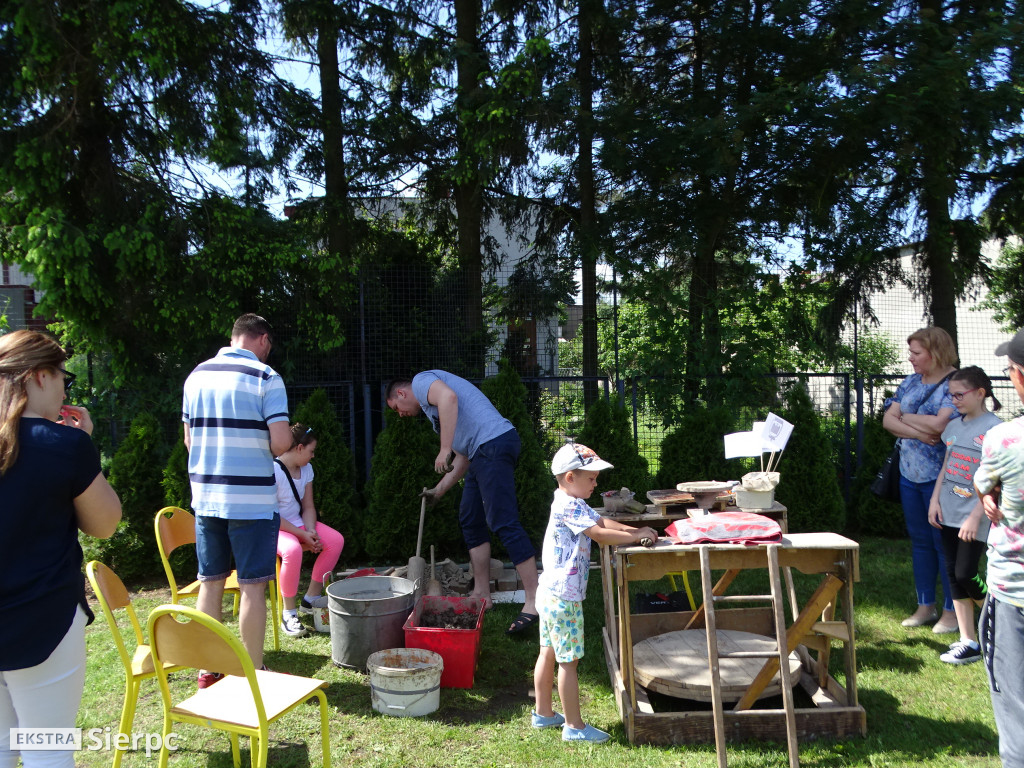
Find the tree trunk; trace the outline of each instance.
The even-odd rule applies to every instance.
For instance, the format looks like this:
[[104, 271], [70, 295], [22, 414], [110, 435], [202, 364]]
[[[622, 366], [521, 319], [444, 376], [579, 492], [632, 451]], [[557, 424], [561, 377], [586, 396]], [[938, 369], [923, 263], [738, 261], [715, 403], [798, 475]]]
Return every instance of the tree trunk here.
[[323, 10], [319, 20], [316, 43], [320, 77], [325, 191], [324, 200], [324, 210], [327, 232], [327, 247], [329, 255], [342, 258], [344, 263], [348, 263], [350, 256], [350, 245], [348, 233], [348, 193], [347, 172], [344, 155], [344, 134], [342, 116], [342, 95], [339, 80], [339, 69], [337, 25], [331, 12], [332, 5], [328, 4]]
[[[593, 27], [599, 0], [581, 0], [579, 11], [579, 59], [577, 65], [577, 78], [579, 85], [579, 111], [577, 125], [579, 146], [578, 169], [578, 181], [580, 192], [580, 204], [578, 237], [581, 261], [582, 335], [582, 373], [586, 378], [596, 377], [599, 371], [598, 355], [597, 285], [596, 266], [599, 249], [596, 228], [595, 186], [593, 160]], [[596, 379], [584, 382], [584, 403], [587, 408], [598, 398], [598, 387]]]
[[483, 189], [481, 184], [477, 142], [478, 132], [475, 112], [481, 98], [480, 76], [483, 72], [484, 52], [480, 50], [479, 30], [481, 10], [479, 0], [455, 0], [457, 76], [456, 110], [460, 123], [458, 129], [458, 151], [454, 195], [456, 208], [459, 262], [464, 278], [463, 320], [467, 345], [465, 358], [466, 372], [470, 375], [483, 376], [485, 345], [483, 322], [482, 281], [482, 243]]
[[[926, 113], [921, 123], [924, 127], [918, 142], [920, 148], [921, 188], [920, 204], [925, 216], [926, 230], [923, 246], [928, 284], [928, 311], [932, 324], [946, 330], [957, 345], [956, 290], [953, 265], [954, 247], [950, 203], [956, 195], [955, 166], [956, 136], [960, 129], [958, 113], [947, 106], [958, 101], [951, 92], [948, 100], [941, 98], [941, 92], [955, 88], [955, 84], [947, 82], [933, 82], [928, 86], [932, 93], [923, 103], [922, 108]], [[943, 9], [941, 0], [921, 0], [920, 7], [924, 56], [950, 56], [954, 35], [942, 17]]]

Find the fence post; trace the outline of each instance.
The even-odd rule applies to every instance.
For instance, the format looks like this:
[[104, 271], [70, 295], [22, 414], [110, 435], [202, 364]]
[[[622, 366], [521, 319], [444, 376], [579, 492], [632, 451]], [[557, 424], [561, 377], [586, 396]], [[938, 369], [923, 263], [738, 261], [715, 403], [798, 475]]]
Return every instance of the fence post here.
[[851, 499], [851, 463], [850, 459], [851, 427], [850, 404], [850, 374], [843, 374], [844, 388], [844, 402], [843, 406], [844, 418], [843, 462], [844, 470], [844, 485], [843, 492], [845, 505], [848, 510]]

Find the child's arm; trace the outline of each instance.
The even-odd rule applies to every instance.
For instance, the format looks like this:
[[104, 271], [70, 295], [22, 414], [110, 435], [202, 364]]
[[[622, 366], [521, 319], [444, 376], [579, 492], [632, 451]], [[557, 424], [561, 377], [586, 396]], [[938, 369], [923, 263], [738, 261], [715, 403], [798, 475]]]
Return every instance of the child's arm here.
[[930, 500], [928, 511], [928, 521], [934, 527], [941, 528], [942, 520], [942, 515], [940, 503], [940, 493], [944, 478], [945, 472], [950, 455], [951, 447], [946, 451], [942, 465], [942, 468], [935, 482]]
[[583, 534], [600, 544], [609, 544], [616, 545], [640, 543], [642, 539], [649, 539], [652, 543], [658, 540], [658, 534], [652, 527], [635, 528], [601, 516], [596, 524], [584, 530]]
[[984, 515], [983, 503], [979, 500], [960, 528], [957, 536], [963, 541], [968, 542], [976, 540], [978, 530], [981, 520]]

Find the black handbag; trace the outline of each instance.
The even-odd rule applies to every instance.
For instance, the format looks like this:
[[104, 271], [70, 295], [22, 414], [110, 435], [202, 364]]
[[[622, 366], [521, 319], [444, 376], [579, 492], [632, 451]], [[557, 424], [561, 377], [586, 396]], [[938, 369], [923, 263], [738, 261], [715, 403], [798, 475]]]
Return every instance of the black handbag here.
[[[899, 467], [901, 438], [898, 438], [892, 450], [878, 472], [870, 487], [871, 492], [883, 500], [894, 502], [900, 502], [900, 482], [901, 476]], [[947, 380], [953, 374], [948, 374], [942, 380], [930, 388], [921, 402], [926, 402], [938, 387]]]
[[896, 443], [880, 469], [870, 487], [873, 494], [886, 501], [900, 502], [900, 471], [899, 467], [900, 455], [900, 440], [897, 439]]

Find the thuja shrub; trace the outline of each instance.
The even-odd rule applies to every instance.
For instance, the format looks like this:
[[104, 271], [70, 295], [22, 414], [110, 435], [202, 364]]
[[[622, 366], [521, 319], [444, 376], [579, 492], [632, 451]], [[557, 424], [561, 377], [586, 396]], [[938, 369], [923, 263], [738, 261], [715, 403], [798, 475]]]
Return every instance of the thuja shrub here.
[[897, 502], [884, 501], [870, 492], [870, 486], [895, 443], [895, 438], [882, 427], [882, 416], [865, 418], [863, 426], [863, 448], [861, 456], [861, 464], [851, 488], [851, 514], [848, 527], [853, 535], [871, 535], [898, 538], [905, 536], [905, 524], [901, 505]]
[[344, 560], [360, 554], [361, 548], [363, 518], [359, 511], [355, 489], [356, 475], [353, 456], [345, 440], [343, 431], [335, 410], [324, 389], [318, 388], [296, 408], [293, 415], [293, 420], [313, 429], [317, 439], [315, 454], [312, 464], [314, 472], [313, 490], [315, 506], [322, 522], [340, 532], [345, 537]]
[[[385, 410], [385, 427], [375, 442], [371, 465], [371, 476], [366, 488], [368, 510], [366, 519], [373, 522], [365, 527], [362, 542], [369, 556], [386, 562], [397, 563], [404, 562], [415, 553], [420, 507], [419, 494], [424, 487], [434, 487], [440, 478], [434, 471], [434, 460], [439, 451], [439, 438], [424, 417], [400, 418], [390, 410]], [[456, 484], [435, 507], [426, 511], [421, 556], [429, 558], [429, 545], [435, 544], [438, 560], [449, 557], [457, 561], [466, 559], [466, 550], [458, 525], [458, 508], [461, 497], [461, 484]]]
[[784, 406], [781, 417], [793, 424], [794, 428], [784, 452], [779, 460], [780, 482], [775, 492], [775, 499], [788, 508], [788, 530], [796, 532], [828, 531], [837, 532], [844, 530], [846, 521], [845, 508], [838, 480], [836, 459], [831, 442], [822, 429], [821, 421], [805, 385], [801, 383], [788, 388], [783, 396]]
[[[179, 438], [171, 448], [166, 464], [163, 470], [161, 483], [164, 494], [164, 506], [178, 507], [191, 512], [191, 487], [188, 475], [188, 453], [183, 441], [183, 428], [179, 428]], [[187, 580], [192, 580], [198, 572], [198, 564], [194, 546], [181, 546], [174, 550], [170, 556], [173, 572], [182, 575], [183, 580], [188, 573]]]
[[[542, 541], [550, 511], [551, 500], [556, 483], [550, 471], [550, 458], [547, 454], [538, 435], [538, 429], [527, 407], [527, 391], [518, 374], [504, 358], [500, 363], [499, 374], [482, 382], [480, 388], [500, 413], [511, 422], [517, 431], [521, 442], [521, 450], [515, 473], [516, 494], [521, 521], [538, 549]], [[493, 545], [500, 553], [499, 543], [496, 539]]]
[[110, 567], [126, 582], [147, 578], [162, 572], [155, 538], [153, 521], [157, 511], [164, 506], [164, 491], [162, 485], [162, 470], [166, 461], [166, 446], [158, 420], [148, 411], [143, 411], [132, 423], [127, 436], [115, 453], [111, 463], [109, 481], [121, 500], [123, 517], [112, 537], [95, 543], [87, 554], [91, 558], [98, 559]]
[[745, 471], [740, 461], [725, 459], [723, 435], [736, 431], [733, 414], [730, 409], [723, 406], [710, 407], [701, 403], [696, 403], [689, 407], [673, 431], [666, 435], [661, 446], [660, 467], [654, 482], [659, 489], [673, 489], [681, 482], [739, 479]]
[[164, 466], [161, 483], [164, 493], [165, 506], [173, 506], [188, 510], [191, 508], [191, 487], [188, 475], [188, 452], [183, 441], [183, 429], [179, 429], [179, 439], [171, 448], [166, 465]]
[[[613, 465], [614, 469], [602, 471], [599, 476], [597, 490], [601, 492], [626, 487], [635, 492], [637, 499], [641, 499], [651, 485], [647, 462], [640, 454], [634, 441], [629, 413], [617, 395], [608, 399], [599, 398], [587, 411], [584, 423], [577, 437], [577, 441], [593, 449], [600, 457]], [[600, 506], [600, 499], [595, 497], [590, 500], [591, 506]]]

